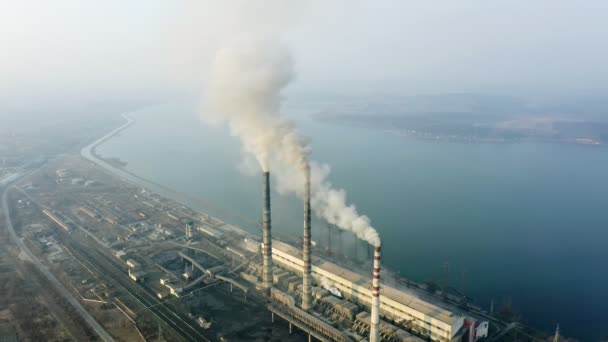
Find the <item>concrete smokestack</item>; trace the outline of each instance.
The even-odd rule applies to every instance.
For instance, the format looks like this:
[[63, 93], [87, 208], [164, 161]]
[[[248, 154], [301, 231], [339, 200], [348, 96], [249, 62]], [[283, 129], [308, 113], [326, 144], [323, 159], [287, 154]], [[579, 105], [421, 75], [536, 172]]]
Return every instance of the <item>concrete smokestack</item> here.
[[304, 203], [304, 222], [303, 245], [303, 259], [304, 263], [303, 278], [302, 309], [307, 311], [311, 309], [312, 306], [311, 283], [311, 220], [310, 191], [310, 168], [307, 166], [305, 174]]
[[272, 260], [271, 237], [271, 222], [270, 197], [269, 172], [264, 172], [263, 177], [263, 234], [262, 238], [263, 272], [263, 284], [264, 294], [268, 297], [270, 297], [272, 284]]
[[379, 342], [379, 325], [380, 303], [379, 295], [380, 293], [380, 257], [381, 259], [380, 246], [374, 248], [373, 274], [372, 283], [372, 303], [371, 310], [370, 331], [370, 335], [369, 342]]

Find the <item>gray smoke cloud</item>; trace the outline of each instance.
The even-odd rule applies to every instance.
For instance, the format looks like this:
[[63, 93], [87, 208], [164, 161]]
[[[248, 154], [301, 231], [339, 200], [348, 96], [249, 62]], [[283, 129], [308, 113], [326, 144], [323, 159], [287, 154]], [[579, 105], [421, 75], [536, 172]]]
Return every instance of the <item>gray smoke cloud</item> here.
[[282, 97], [281, 92], [294, 78], [294, 60], [288, 48], [272, 39], [246, 34], [237, 37], [217, 53], [211, 72], [211, 76], [207, 90], [207, 109], [203, 111], [205, 120], [216, 123], [227, 122], [233, 135], [239, 138], [245, 151], [255, 156], [262, 170], [267, 171], [272, 167], [279, 191], [286, 193], [294, 193], [303, 198], [303, 185], [307, 168], [310, 164], [311, 190], [311, 206], [317, 216], [342, 229], [351, 231], [359, 238], [364, 240], [375, 246], [380, 246], [380, 239], [367, 216], [359, 214], [354, 205], [347, 205], [345, 189], [335, 189], [328, 180], [330, 166], [309, 162], [310, 148], [293, 123], [283, 116], [280, 111]]
[[279, 113], [281, 99], [280, 92], [294, 77], [292, 56], [286, 48], [269, 40], [250, 35], [241, 35], [233, 40], [230, 44], [220, 49], [216, 56], [211, 73], [211, 79], [208, 86], [208, 108], [204, 117], [212, 122], [228, 121], [232, 135], [239, 137], [245, 150], [254, 155], [264, 171], [268, 171], [269, 167], [270, 153], [276, 143], [286, 143], [285, 148], [293, 151], [293, 155], [300, 159], [300, 163], [305, 163], [308, 153], [305, 145], [297, 140], [299, 136], [290, 122], [283, 118]]

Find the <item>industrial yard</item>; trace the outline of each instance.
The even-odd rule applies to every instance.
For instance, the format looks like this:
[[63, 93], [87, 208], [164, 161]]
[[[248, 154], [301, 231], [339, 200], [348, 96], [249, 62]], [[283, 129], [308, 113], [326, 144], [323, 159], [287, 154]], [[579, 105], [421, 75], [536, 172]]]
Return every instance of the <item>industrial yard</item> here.
[[[229, 339], [290, 340], [287, 330], [272, 329], [271, 317], [259, 312], [264, 303], [259, 296], [248, 295], [249, 287], [240, 280], [233, 280], [236, 271], [244, 267], [240, 258], [227, 259], [226, 250], [204, 241], [186, 241], [183, 222], [200, 221], [191, 210], [119, 181], [77, 158], [65, 164], [65, 168], [45, 168], [13, 190], [9, 198], [15, 229], [32, 252], [42, 260], [66, 286], [94, 312], [97, 320], [118, 340], [133, 341], [163, 338], [167, 340], [215, 340], [217, 336]], [[221, 222], [209, 218], [209, 232]], [[290, 338], [298, 341], [297, 333]], [[201, 235], [200, 229], [192, 234]], [[184, 262], [190, 260], [188, 268]]]
[[[424, 285], [392, 277], [380, 269], [380, 250], [375, 251], [374, 278], [383, 285], [372, 284], [372, 272], [345, 262], [326, 250], [314, 247], [308, 233], [303, 240], [283, 241], [273, 237], [265, 225], [270, 223], [270, 194], [265, 190], [264, 222], [261, 236], [251, 234], [237, 227], [117, 178], [95, 164], [77, 155], [51, 163], [20, 182], [8, 195], [15, 229], [25, 244], [81, 302], [115, 340], [183, 340], [187, 341], [216, 340], [277, 340], [365, 341], [377, 331], [377, 341], [476, 341], [496, 330], [482, 312], [474, 313], [427, 292]], [[377, 305], [380, 320], [374, 319], [374, 297], [378, 298]], [[298, 245], [307, 240], [308, 258]]]

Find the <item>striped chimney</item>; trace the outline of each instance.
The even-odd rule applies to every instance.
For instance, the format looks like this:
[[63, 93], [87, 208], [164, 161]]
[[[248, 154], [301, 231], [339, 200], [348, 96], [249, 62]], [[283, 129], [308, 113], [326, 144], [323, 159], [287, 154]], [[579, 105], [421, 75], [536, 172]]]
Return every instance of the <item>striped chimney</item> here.
[[372, 282], [372, 304], [371, 308], [370, 329], [370, 335], [369, 342], [379, 342], [379, 325], [380, 303], [379, 295], [380, 293], [380, 266], [381, 250], [379, 246], [374, 249], [373, 273]]
[[270, 298], [272, 283], [272, 260], [271, 237], [271, 212], [270, 208], [271, 204], [269, 178], [269, 172], [264, 172], [263, 177], [263, 224], [262, 245], [263, 267], [263, 287], [265, 296]]
[[311, 284], [311, 221], [310, 194], [310, 169], [308, 165], [305, 172], [304, 204], [304, 222], [303, 245], [303, 259], [304, 263], [303, 276], [302, 305], [302, 309], [307, 311], [311, 309], [312, 305]]

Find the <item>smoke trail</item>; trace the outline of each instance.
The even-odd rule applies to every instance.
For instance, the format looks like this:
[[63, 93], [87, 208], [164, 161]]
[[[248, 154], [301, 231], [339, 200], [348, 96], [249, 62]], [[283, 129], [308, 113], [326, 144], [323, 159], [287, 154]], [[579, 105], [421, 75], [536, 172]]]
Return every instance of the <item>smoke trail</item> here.
[[207, 119], [214, 121], [228, 121], [232, 134], [240, 138], [244, 149], [255, 156], [263, 171], [267, 171], [272, 150], [279, 147], [294, 165], [305, 165], [308, 155], [308, 149], [291, 123], [280, 115], [281, 91], [293, 78], [293, 60], [288, 50], [282, 45], [250, 35], [243, 35], [238, 37], [229, 45], [220, 50], [215, 58], [208, 90], [208, 103], [209, 107]]
[[322, 288], [323, 288], [338, 297], [343, 297], [342, 293], [339, 289], [334, 286], [334, 282], [325, 277], [321, 276], [318, 280]]
[[348, 230], [354, 233], [358, 238], [368, 242], [375, 247], [380, 246], [381, 241], [377, 232], [371, 225], [371, 221], [367, 216], [359, 214], [354, 205], [347, 205], [346, 192], [344, 189], [336, 189], [327, 179], [330, 173], [330, 167], [326, 164], [318, 164], [311, 161], [311, 205], [316, 215], [337, 226], [342, 229]]
[[[281, 190], [303, 196], [303, 185], [309, 160], [310, 149], [306, 141], [291, 122], [281, 115], [280, 108], [282, 98], [281, 92], [294, 78], [293, 58], [286, 47], [271, 40], [261, 38], [251, 35], [242, 35], [219, 51], [214, 62], [208, 89], [207, 108], [204, 119], [214, 122], [228, 122], [232, 135], [239, 137], [245, 151], [255, 156], [263, 171], [269, 171], [269, 164], [273, 162], [273, 172]], [[380, 246], [380, 240], [368, 217], [358, 214], [354, 205], [346, 205], [346, 192], [341, 189], [335, 189], [327, 179], [330, 171], [329, 166], [311, 163], [311, 206], [316, 215], [343, 229], [351, 231], [359, 238], [364, 240], [375, 246]]]

